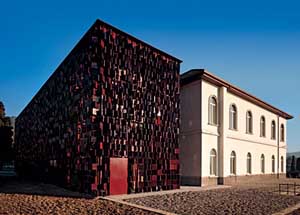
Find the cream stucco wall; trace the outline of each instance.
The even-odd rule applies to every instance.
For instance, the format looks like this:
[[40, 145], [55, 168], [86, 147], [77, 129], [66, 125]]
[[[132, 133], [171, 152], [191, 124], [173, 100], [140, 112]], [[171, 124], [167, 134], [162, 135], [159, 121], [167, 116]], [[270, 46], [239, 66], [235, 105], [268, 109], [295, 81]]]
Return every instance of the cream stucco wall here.
[[[277, 173], [277, 165], [278, 161], [277, 154], [277, 134], [278, 130], [277, 121], [277, 115], [243, 99], [237, 96], [232, 94], [225, 89], [222, 97], [220, 92], [220, 88], [214, 85], [202, 80], [202, 139], [203, 137], [202, 145], [203, 149], [202, 154], [203, 163], [202, 168], [202, 172], [203, 176], [209, 176], [209, 153], [212, 147], [219, 151], [218, 146], [223, 146], [223, 152], [218, 154], [219, 164], [223, 168], [223, 172], [219, 172], [219, 177], [225, 177], [230, 176], [230, 156], [232, 151], [235, 151], [236, 155], [236, 163], [237, 167], [236, 174], [240, 176], [247, 175], [246, 168], [247, 153], [250, 152], [252, 159], [252, 175], [261, 174], [261, 155], [264, 154], [265, 158], [265, 174], [272, 174], [272, 164], [271, 159], [273, 154], [275, 157], [275, 173]], [[218, 126], [213, 126], [208, 124], [208, 101], [210, 96], [215, 96], [218, 100], [218, 107], [219, 111], [218, 122]], [[236, 104], [238, 115], [237, 130], [233, 130], [229, 129], [229, 108], [231, 104]], [[280, 161], [280, 157], [283, 156], [285, 161], [286, 155], [286, 120], [282, 118], [279, 118], [279, 125], [284, 124], [285, 130], [285, 142], [280, 142], [280, 148], [279, 165], [281, 165]], [[250, 110], [253, 117], [253, 134], [246, 134], [246, 112]], [[260, 116], [264, 116], [266, 120], [266, 137], [260, 137]], [[271, 123], [274, 119], [276, 123], [276, 140], [271, 140]], [[224, 138], [214, 138], [217, 136]], [[284, 163], [284, 173], [285, 171], [285, 162]], [[281, 166], [278, 171], [281, 172]], [[223, 125], [224, 129], [221, 128]]]
[[[201, 124], [202, 130], [201, 132], [202, 136], [202, 164], [201, 169], [203, 178], [204, 177], [209, 177], [210, 175], [210, 153], [212, 149], [215, 149], [217, 153], [217, 157], [219, 157], [218, 138], [219, 140], [219, 127], [214, 125], [210, 125], [208, 119], [209, 96], [213, 96], [219, 98], [219, 89], [201, 80], [202, 84], [201, 85], [202, 103], [201, 101], [202, 106], [202, 110], [201, 116], [202, 114], [202, 120]], [[219, 168], [219, 164], [217, 170], [218, 173]], [[219, 102], [218, 100], [218, 104], [219, 106]], [[218, 118], [220, 117], [219, 115]]]
[[[287, 145], [286, 143], [287, 123], [286, 119], [279, 117], [275, 114], [232, 93], [225, 87], [220, 87], [203, 80], [198, 80], [183, 86], [180, 94], [181, 104], [180, 153], [180, 162], [181, 168], [180, 173], [184, 182], [191, 185], [204, 185], [210, 181], [206, 179], [224, 178], [231, 176], [230, 171], [230, 157], [233, 150], [236, 154], [236, 176], [243, 176], [247, 175], [247, 154], [251, 153], [252, 162], [251, 169], [251, 175], [272, 174], [272, 155], [275, 155], [275, 174], [279, 171], [281, 174], [281, 155], [284, 158], [283, 173], [286, 171], [285, 166]], [[209, 99], [212, 95], [217, 99], [218, 113], [218, 125], [213, 125], [209, 124], [208, 117]], [[229, 127], [229, 109], [231, 104], [235, 104], [238, 113], [237, 122], [237, 129], [232, 131]], [[213, 148], [217, 153], [217, 176], [210, 176], [210, 153]], [[253, 119], [253, 134], [246, 134], [246, 111], [251, 111]], [[284, 124], [285, 130], [285, 135], [284, 142], [279, 141], [279, 160], [278, 157], [278, 137], [277, 132], [281, 124]], [[266, 137], [260, 137], [260, 117], [264, 115], [266, 122]], [[274, 119], [276, 123], [276, 140], [271, 140], [271, 123]], [[265, 172], [261, 173], [261, 156], [263, 153], [265, 157]], [[200, 179], [205, 177], [205, 180]]]
[[201, 107], [200, 103], [201, 95], [201, 89], [200, 81], [198, 81], [186, 86], [181, 88], [181, 92], [180, 96], [181, 102], [181, 110], [185, 110], [181, 112], [180, 142], [180, 175], [182, 176], [182, 180], [187, 184], [200, 185], [201, 169], [201, 117], [200, 113]]

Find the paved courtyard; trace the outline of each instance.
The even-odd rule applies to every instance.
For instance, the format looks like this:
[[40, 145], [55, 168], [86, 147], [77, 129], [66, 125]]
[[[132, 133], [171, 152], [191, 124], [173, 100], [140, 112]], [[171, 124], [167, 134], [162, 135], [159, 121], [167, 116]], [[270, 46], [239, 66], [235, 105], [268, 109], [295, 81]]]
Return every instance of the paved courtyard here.
[[[118, 196], [109, 196], [115, 201], [99, 198], [93, 198], [90, 196], [66, 190], [53, 185], [38, 183], [32, 183], [16, 181], [11, 181], [0, 185], [0, 214], [14, 215], [19, 214], [55, 214], [59, 215], [70, 214], [99, 214], [103, 215], [118, 214], [132, 214], [153, 215], [157, 213], [141, 209], [131, 205], [123, 204], [125, 202], [138, 205], [178, 214], [246, 214], [273, 214], [300, 203], [300, 196], [295, 196], [279, 195], [277, 191], [278, 183], [300, 183], [300, 179], [286, 179], [282, 180], [270, 180], [263, 183], [249, 183], [245, 185], [230, 187], [226, 186], [210, 187], [184, 187], [180, 190], [158, 192]], [[300, 214], [299, 210], [290, 214]]]
[[43, 214], [66, 215], [70, 215], [74, 214], [83, 215], [131, 215], [156, 215], [156, 213], [146, 211], [133, 207], [105, 200], [95, 198], [93, 199], [88, 196], [66, 190], [53, 185], [36, 183], [12, 182], [0, 186], [0, 215], [39, 215]]
[[300, 202], [300, 197], [279, 195], [269, 191], [263, 191], [260, 189], [239, 188], [233, 187], [235, 188], [211, 190], [194, 192], [184, 192], [162, 195], [150, 196], [141, 198], [127, 199], [126, 201], [133, 203], [179, 214], [193, 215], [212, 214], [265, 214], [272, 214], [294, 205]]
[[[201, 188], [197, 191], [193, 190], [186, 192], [176, 192], [168, 194], [144, 196], [139, 198], [133, 198], [129, 196], [125, 201], [133, 203], [179, 214], [257, 214], [271, 214], [276, 213], [295, 205], [300, 202], [300, 196], [295, 196], [279, 195], [278, 190], [278, 183], [295, 183], [300, 184], [300, 179], [289, 179], [283, 178], [278, 180], [276, 177], [272, 177], [267, 180], [251, 180], [245, 184], [241, 184], [235, 185], [230, 188], [213, 189]], [[296, 210], [294, 214], [298, 214]]]

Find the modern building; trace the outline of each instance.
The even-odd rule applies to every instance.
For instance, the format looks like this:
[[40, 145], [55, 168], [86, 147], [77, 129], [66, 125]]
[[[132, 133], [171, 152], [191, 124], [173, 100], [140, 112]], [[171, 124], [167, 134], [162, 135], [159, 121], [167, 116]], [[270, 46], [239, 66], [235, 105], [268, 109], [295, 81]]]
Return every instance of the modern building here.
[[294, 117], [253, 96], [237, 87], [202, 69], [195, 69], [187, 72], [181, 75], [181, 119], [180, 146], [181, 184], [186, 185], [195, 185], [226, 184], [245, 181], [250, 179], [263, 178], [269, 176], [274, 176], [285, 175], [286, 170], [287, 130], [287, 120]]
[[79, 191], [98, 195], [119, 194], [172, 189], [179, 187], [179, 134], [180, 110], [179, 104], [180, 74], [180, 60], [118, 29], [104, 22], [97, 20], [33, 98], [16, 120], [16, 135], [15, 144], [17, 151], [16, 163], [19, 174], [23, 176], [32, 175]]

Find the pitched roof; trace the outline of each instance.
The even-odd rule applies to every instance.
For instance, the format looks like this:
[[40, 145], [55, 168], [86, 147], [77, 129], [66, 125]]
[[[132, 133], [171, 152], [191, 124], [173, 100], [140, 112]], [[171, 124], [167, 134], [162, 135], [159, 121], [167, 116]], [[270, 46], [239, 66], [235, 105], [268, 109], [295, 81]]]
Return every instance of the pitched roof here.
[[239, 88], [220, 78], [210, 73], [204, 69], [193, 69], [181, 74], [181, 86], [183, 86], [193, 82], [197, 80], [204, 80], [209, 82], [215, 85], [220, 87], [222, 86], [227, 88], [228, 92], [229, 92], [242, 98], [269, 111], [282, 117], [286, 119], [291, 119], [294, 117], [293, 116], [269, 104]]

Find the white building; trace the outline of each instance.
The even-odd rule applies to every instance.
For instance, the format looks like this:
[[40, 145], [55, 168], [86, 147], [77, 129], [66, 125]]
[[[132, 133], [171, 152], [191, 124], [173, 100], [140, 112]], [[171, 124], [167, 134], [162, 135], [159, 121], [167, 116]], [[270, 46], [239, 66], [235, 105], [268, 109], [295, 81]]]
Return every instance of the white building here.
[[181, 75], [181, 124], [180, 147], [181, 181], [182, 185], [191, 185], [226, 184], [250, 179], [263, 178], [266, 176], [274, 176], [285, 175], [286, 169], [286, 152], [287, 148], [286, 135], [287, 120], [294, 117], [255, 97], [233, 85], [211, 74], [203, 69], [189, 71]]

